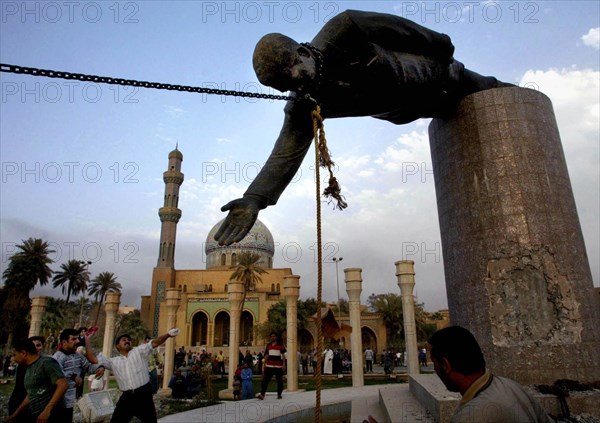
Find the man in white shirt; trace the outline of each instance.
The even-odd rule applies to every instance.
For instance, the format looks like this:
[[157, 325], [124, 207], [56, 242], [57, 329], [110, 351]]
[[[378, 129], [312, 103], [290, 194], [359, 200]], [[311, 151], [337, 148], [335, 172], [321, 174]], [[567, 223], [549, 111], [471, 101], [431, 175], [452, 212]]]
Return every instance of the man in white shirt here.
[[334, 354], [332, 349], [328, 347], [326, 351], [322, 354], [324, 354], [324, 365], [323, 374], [327, 375], [331, 375], [333, 372], [333, 358]]
[[150, 384], [148, 364], [148, 357], [154, 349], [162, 344], [170, 337], [176, 337], [180, 330], [175, 328], [149, 342], [133, 348], [131, 338], [128, 334], [118, 336], [114, 342], [119, 355], [115, 357], [105, 357], [101, 354], [96, 356], [91, 347], [90, 336], [86, 337], [86, 357], [93, 365], [98, 363], [113, 372], [119, 388], [123, 393], [117, 403], [111, 419], [111, 423], [128, 423], [134, 416], [139, 418], [142, 423], [157, 423], [157, 417], [152, 395], [152, 388]]

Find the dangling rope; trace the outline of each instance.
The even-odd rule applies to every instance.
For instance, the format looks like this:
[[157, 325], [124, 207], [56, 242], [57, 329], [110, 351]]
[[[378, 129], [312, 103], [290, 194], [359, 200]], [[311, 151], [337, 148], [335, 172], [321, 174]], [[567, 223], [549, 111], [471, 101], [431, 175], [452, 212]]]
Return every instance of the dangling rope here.
[[334, 165], [327, 147], [323, 122], [320, 112], [320, 107], [317, 103], [311, 114], [313, 121], [313, 131], [315, 142], [316, 201], [317, 233], [317, 252], [318, 274], [317, 299], [318, 310], [317, 317], [317, 368], [315, 369], [316, 381], [316, 386], [315, 423], [320, 423], [321, 405], [321, 366], [323, 361], [322, 322], [321, 308], [322, 298], [322, 249], [321, 226], [321, 204], [320, 167], [327, 168], [329, 173], [329, 181], [328, 186], [324, 191], [322, 195], [336, 201], [336, 207], [341, 210], [348, 206], [341, 194], [341, 189], [337, 180], [333, 175], [332, 168]]
[[316, 396], [314, 420], [315, 423], [320, 423], [321, 407], [321, 368], [323, 360], [322, 351], [323, 353], [322, 330], [322, 313], [321, 309], [322, 295], [322, 266], [321, 229], [320, 168], [322, 161], [322, 157], [321, 152], [322, 148], [321, 141], [321, 135], [325, 140], [324, 135], [322, 119], [320, 115], [320, 108], [318, 103], [312, 113], [313, 123], [313, 130], [315, 142], [315, 160], [316, 194], [317, 239], [317, 261], [318, 265], [317, 294], [317, 352], [317, 368], [315, 369], [316, 379]]
[[[333, 173], [333, 168], [335, 164], [332, 160], [330, 154], [326, 141], [323, 120], [320, 113], [320, 107], [318, 103], [312, 113], [313, 123], [313, 129], [315, 141], [315, 145], [318, 149], [319, 156], [316, 159], [316, 168], [320, 166], [327, 169], [329, 173], [328, 185], [323, 192], [323, 196], [330, 198], [330, 201], [335, 200], [335, 207], [341, 210], [345, 209], [348, 206], [344, 198], [341, 194], [341, 188]], [[321, 188], [317, 188], [317, 196], [319, 193]], [[318, 186], [321, 184], [317, 181]]]

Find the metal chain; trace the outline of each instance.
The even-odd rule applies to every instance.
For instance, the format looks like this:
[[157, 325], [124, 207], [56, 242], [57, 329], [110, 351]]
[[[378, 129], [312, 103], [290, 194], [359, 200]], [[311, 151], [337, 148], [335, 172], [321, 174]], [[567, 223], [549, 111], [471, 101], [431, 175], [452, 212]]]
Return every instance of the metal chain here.
[[75, 73], [26, 67], [16, 65], [4, 64], [0, 64], [0, 72], [31, 75], [71, 80], [85, 81], [99, 83], [148, 88], [209, 94], [275, 100], [296, 100], [295, 96], [276, 95], [228, 90], [188, 86], [144, 81], [133, 80]]

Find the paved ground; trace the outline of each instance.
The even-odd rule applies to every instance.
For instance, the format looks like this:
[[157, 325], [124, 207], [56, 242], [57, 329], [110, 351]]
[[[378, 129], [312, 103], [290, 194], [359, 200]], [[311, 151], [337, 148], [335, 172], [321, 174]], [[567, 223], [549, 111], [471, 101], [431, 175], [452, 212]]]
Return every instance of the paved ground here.
[[[162, 423], [177, 423], [200, 422], [205, 423], [220, 422], [227, 423], [231, 422], [240, 423], [249, 422], [256, 423], [277, 419], [277, 422], [298, 421], [314, 421], [310, 418], [304, 418], [296, 416], [292, 419], [284, 417], [294, 413], [309, 413], [309, 409], [314, 409], [316, 401], [316, 391], [307, 391], [290, 392], [284, 391], [282, 400], [277, 399], [276, 393], [267, 393], [264, 400], [253, 399], [242, 401], [226, 401], [221, 404], [167, 416], [158, 421]], [[350, 408], [346, 406], [333, 407], [333, 404], [341, 404], [353, 402], [353, 415], [351, 421], [360, 423], [372, 413], [379, 421], [385, 421], [378, 407], [380, 389], [394, 389], [394, 394], [399, 396], [398, 401], [407, 404], [406, 409], [415, 409], [420, 407], [408, 392], [408, 384], [393, 384], [391, 385], [371, 385], [357, 388], [351, 387], [335, 389], [329, 389], [321, 391], [321, 402], [322, 406], [330, 405], [332, 413], [339, 418], [325, 419], [325, 421], [340, 422], [339, 416], [350, 416]], [[372, 374], [384, 377], [384, 369], [379, 366], [375, 366]], [[406, 373], [406, 367], [395, 368], [395, 373]], [[433, 366], [429, 366], [421, 370], [433, 372]], [[350, 373], [345, 375], [346, 378], [351, 377]], [[303, 376], [299, 380], [301, 385]], [[329, 378], [336, 376], [325, 376]]]
[[[234, 402], [230, 401], [214, 406], [194, 410], [164, 417], [158, 421], [162, 423], [219, 422], [225, 423], [234, 422], [238, 423], [251, 422], [262, 422], [310, 409], [315, 407], [316, 395], [315, 391], [290, 393], [284, 391], [282, 400], [277, 399], [276, 393], [268, 393], [263, 401], [255, 399]], [[358, 388], [346, 388], [323, 390], [321, 394], [321, 405], [345, 403], [354, 400], [359, 400], [368, 405], [369, 402], [378, 402], [379, 384]], [[350, 415], [350, 408], [346, 409], [340, 409], [338, 415]], [[366, 411], [364, 416], [355, 420], [360, 422], [369, 415]], [[289, 420], [286, 418], [281, 418], [282, 422]], [[299, 421], [295, 419], [288, 421]]]

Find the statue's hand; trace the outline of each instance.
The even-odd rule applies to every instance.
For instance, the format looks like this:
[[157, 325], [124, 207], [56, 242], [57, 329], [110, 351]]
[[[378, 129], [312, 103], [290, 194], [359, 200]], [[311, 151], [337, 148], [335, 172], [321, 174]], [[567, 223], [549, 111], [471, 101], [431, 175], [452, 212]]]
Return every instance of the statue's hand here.
[[257, 219], [260, 208], [256, 200], [246, 197], [234, 200], [223, 206], [220, 211], [229, 211], [229, 214], [215, 235], [215, 240], [221, 245], [229, 245], [235, 242], [242, 240], [252, 227]]

